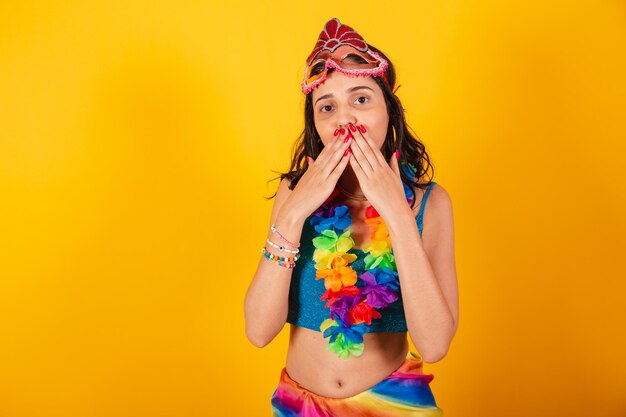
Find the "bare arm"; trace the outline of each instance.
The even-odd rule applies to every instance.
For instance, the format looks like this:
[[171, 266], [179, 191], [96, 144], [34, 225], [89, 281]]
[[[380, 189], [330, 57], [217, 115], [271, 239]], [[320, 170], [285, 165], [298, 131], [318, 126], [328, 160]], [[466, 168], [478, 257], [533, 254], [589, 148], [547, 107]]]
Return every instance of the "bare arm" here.
[[[244, 310], [246, 321], [246, 334], [249, 340], [257, 347], [262, 347], [268, 344], [282, 329], [286, 321], [288, 308], [288, 299], [292, 270], [267, 261], [260, 255], [257, 269], [246, 295], [244, 305]], [[284, 207], [290, 193], [287, 180], [283, 180], [279, 186], [271, 216], [270, 224], [274, 224], [279, 232], [289, 240], [293, 242], [299, 242], [304, 219], [296, 217], [290, 214], [289, 206]], [[270, 230], [267, 237], [276, 242], [276, 238]]]
[[454, 236], [452, 207], [449, 194], [438, 184], [432, 190], [427, 204], [428, 222], [424, 222], [423, 236], [420, 240], [414, 213], [409, 210], [396, 210], [386, 218], [393, 246], [395, 258], [401, 284], [407, 326], [412, 341], [426, 362], [431, 363], [439, 361], [446, 355], [457, 328], [459, 312], [458, 303], [458, 295], [454, 251]]
[[[287, 310], [289, 306], [289, 288], [293, 270], [268, 261], [259, 252], [259, 262], [256, 272], [248, 289], [244, 303], [244, 313], [246, 321], [246, 335], [252, 344], [261, 348], [271, 342], [282, 329], [287, 319]], [[279, 232], [288, 240], [292, 242], [299, 242], [306, 217], [299, 214], [290, 203], [289, 198], [292, 192], [288, 187], [289, 181], [284, 179], [278, 188], [269, 224], [267, 237], [273, 242], [279, 244], [285, 243], [269, 229], [270, 225], [274, 224]], [[266, 243], [268, 251], [279, 256], [293, 256], [295, 255], [282, 252]], [[288, 245], [284, 246], [290, 249], [296, 249]]]

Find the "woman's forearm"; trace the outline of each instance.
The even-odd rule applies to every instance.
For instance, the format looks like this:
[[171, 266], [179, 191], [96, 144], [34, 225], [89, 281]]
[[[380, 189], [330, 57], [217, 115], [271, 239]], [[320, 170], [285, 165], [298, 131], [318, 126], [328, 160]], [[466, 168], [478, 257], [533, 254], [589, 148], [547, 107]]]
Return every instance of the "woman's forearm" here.
[[[292, 273], [293, 269], [281, 266], [265, 259], [259, 254], [259, 263], [255, 274], [246, 294], [244, 304], [244, 311], [246, 326], [246, 334], [249, 340], [257, 347], [262, 347], [271, 342], [282, 329], [287, 319], [288, 305], [288, 297]], [[296, 214], [286, 202], [284, 207], [280, 211], [275, 222], [276, 229], [287, 239], [292, 242], [299, 242], [304, 221], [303, 217]], [[290, 257], [294, 255], [279, 251], [269, 245], [265, 245], [269, 251], [279, 256]], [[267, 236], [272, 242], [280, 243], [275, 234], [270, 231]]]
[[407, 210], [396, 210], [389, 219], [385, 219], [390, 235], [396, 264], [399, 276], [408, 330], [412, 341], [426, 362], [435, 362], [441, 359], [447, 352], [454, 333], [454, 319], [449, 307], [430, 264], [427, 254], [424, 249], [412, 211], [407, 206]]

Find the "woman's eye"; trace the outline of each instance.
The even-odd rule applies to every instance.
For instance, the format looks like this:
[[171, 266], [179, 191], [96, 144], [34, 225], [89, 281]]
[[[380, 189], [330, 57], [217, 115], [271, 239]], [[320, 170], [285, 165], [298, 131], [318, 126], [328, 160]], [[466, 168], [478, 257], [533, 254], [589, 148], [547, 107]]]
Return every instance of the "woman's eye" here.
[[367, 102], [368, 100], [368, 98], [364, 96], [362, 96], [357, 99], [357, 101], [361, 104], [363, 104]]
[[330, 111], [330, 107], [331, 108], [333, 107], [329, 105], [327, 105], [320, 107], [320, 111], [325, 112], [326, 112], [325, 108], [326, 109], [328, 109], [327, 111]]

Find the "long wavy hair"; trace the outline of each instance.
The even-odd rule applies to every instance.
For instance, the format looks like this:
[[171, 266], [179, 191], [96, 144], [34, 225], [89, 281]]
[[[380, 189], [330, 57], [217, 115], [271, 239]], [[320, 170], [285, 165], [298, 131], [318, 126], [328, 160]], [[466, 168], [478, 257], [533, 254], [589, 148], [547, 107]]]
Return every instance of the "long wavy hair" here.
[[[398, 97], [393, 91], [396, 81], [396, 74], [394, 66], [384, 53], [368, 43], [369, 48], [379, 54], [390, 63], [385, 73], [389, 84], [381, 77], [372, 77], [381, 89], [384, 95], [389, 121], [386, 137], [381, 150], [386, 160], [390, 159], [395, 151], [399, 151], [399, 162], [412, 164], [416, 169], [414, 178], [410, 178], [404, 169], [400, 170], [402, 181], [406, 184], [417, 188], [426, 189], [432, 181], [433, 175], [430, 175], [426, 182], [421, 182], [430, 171], [435, 173], [424, 145], [408, 125], [405, 119], [404, 109]], [[281, 173], [269, 181], [288, 179], [290, 182], [289, 189], [293, 190], [308, 167], [307, 156], [311, 157], [315, 160], [324, 146], [315, 127], [312, 94], [308, 93], [305, 100], [304, 129], [294, 144], [292, 151], [292, 158], [289, 171]], [[417, 199], [413, 199], [413, 207]], [[276, 193], [268, 198], [274, 198]]]

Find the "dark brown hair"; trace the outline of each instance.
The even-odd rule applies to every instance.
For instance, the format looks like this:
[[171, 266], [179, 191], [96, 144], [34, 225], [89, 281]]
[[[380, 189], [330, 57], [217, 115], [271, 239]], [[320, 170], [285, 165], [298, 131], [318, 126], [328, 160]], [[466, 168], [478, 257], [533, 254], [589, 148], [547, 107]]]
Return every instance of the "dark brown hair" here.
[[[396, 81], [396, 75], [394, 66], [384, 53], [371, 45], [368, 45], [370, 49], [379, 54], [388, 61], [389, 65], [385, 73], [389, 84], [381, 77], [372, 77], [382, 90], [384, 96], [389, 117], [389, 123], [386, 137], [381, 150], [386, 160], [390, 159], [395, 151], [399, 150], [399, 163], [409, 163], [417, 170], [413, 179], [402, 169], [400, 169], [402, 180], [405, 184], [419, 188], [425, 189], [430, 185], [433, 175], [429, 176], [428, 182], [420, 183], [420, 180], [424, 179], [429, 170], [434, 171], [432, 164], [424, 146], [418, 137], [406, 123], [403, 106], [393, 91]], [[315, 160], [324, 146], [315, 127], [314, 118], [314, 110], [312, 100], [312, 93], [308, 93], [305, 100], [304, 129], [294, 144], [292, 153], [293, 155], [289, 170], [272, 179], [288, 179], [290, 183], [289, 187], [292, 191], [308, 167], [306, 156], [310, 156]], [[276, 194], [268, 198], [273, 198]]]

